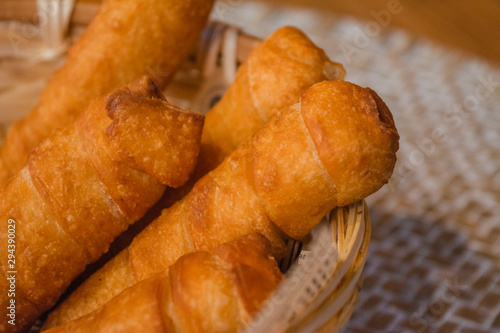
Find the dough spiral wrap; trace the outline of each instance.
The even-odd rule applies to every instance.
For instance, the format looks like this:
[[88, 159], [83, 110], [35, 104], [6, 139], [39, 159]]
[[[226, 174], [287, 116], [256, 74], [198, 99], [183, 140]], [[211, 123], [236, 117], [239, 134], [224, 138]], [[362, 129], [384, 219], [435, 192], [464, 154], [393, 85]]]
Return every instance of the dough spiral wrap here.
[[197, 173], [200, 177], [217, 166], [242, 143], [249, 138], [275, 116], [282, 109], [297, 102], [301, 93], [314, 84], [326, 80], [342, 80], [345, 76], [345, 70], [341, 64], [331, 61], [322, 49], [317, 46], [301, 31], [293, 27], [281, 27], [254, 49], [238, 70], [235, 80], [221, 99], [210, 111], [207, 115], [202, 137], [202, 145]]
[[[220, 101], [207, 113], [202, 135], [201, 149], [199, 159], [192, 177], [182, 188], [168, 191], [168, 195], [162, 202], [163, 207], [168, 207], [188, 193], [197, 180], [216, 167], [242, 143], [248, 139], [268, 122], [282, 109], [297, 102], [301, 93], [314, 84], [326, 80], [343, 80], [345, 76], [345, 71], [342, 64], [331, 61], [322, 49], [317, 46], [299, 29], [292, 27], [282, 27], [273, 33], [254, 49], [238, 69], [235, 79]], [[136, 236], [128, 234], [124, 237]]]
[[[144, 77], [124, 88], [91, 103], [75, 123], [56, 132], [38, 145], [29, 156], [28, 165], [13, 177], [0, 192], [0, 240], [7, 244], [7, 224], [9, 219], [14, 219], [16, 226], [15, 244], [16, 294], [16, 327], [7, 324], [8, 316], [1, 316], [0, 331], [4, 331], [8, 328], [20, 331], [27, 329], [38, 316], [55, 304], [58, 298], [73, 279], [84, 270], [85, 265], [98, 259], [107, 249], [113, 239], [144, 214], [162, 195], [167, 185], [178, 187], [186, 181], [194, 168], [199, 150], [204, 117], [175, 107], [162, 99], [151, 79]], [[3, 272], [0, 287], [1, 294], [6, 296], [9, 286], [5, 274], [9, 271], [7, 247], [0, 247], [0, 264]], [[5, 309], [9, 301], [8, 297], [2, 297], [0, 306]], [[165, 152], [158, 155], [158, 150]]]
[[159, 273], [125, 290], [102, 307], [86, 316], [69, 323], [50, 329], [46, 333], [127, 332], [168, 333], [179, 332], [235, 332], [250, 320], [281, 280], [282, 275], [275, 260], [271, 255], [271, 247], [269, 241], [261, 234], [249, 234], [241, 237], [234, 241], [220, 245], [211, 252], [201, 251], [188, 254], [183, 256], [164, 272]]
[[88, 279], [57, 308], [50, 314], [45, 327], [51, 327], [85, 315], [103, 304], [126, 288], [168, 268], [181, 256], [189, 252], [212, 249], [218, 245], [252, 232], [258, 232], [266, 236], [271, 242], [274, 256], [279, 259], [283, 253], [285, 237], [301, 238], [311, 231], [324, 215], [333, 208], [357, 201], [376, 191], [387, 182], [393, 171], [399, 139], [390, 111], [373, 90], [342, 81], [324, 81], [309, 88], [302, 96], [300, 102], [283, 110], [265, 126], [236, 150], [215, 169], [199, 180], [188, 195], [166, 210], [141, 233], [136, 237], [130, 246], [119, 254]]
[[45, 88], [36, 107], [32, 109], [28, 115], [17, 122], [9, 130], [5, 140], [0, 147], [0, 186], [4, 185], [8, 179], [26, 165], [27, 156], [36, 145], [55, 130], [72, 123], [91, 100], [112, 92], [143, 75], [151, 75], [159, 85], [165, 84], [174, 70], [178, 68], [187, 57], [196, 43], [205, 25], [213, 4], [213, 0], [185, 0], [181, 1], [169, 0], [108, 0], [103, 2], [98, 13], [76, 43], [70, 48], [66, 62], [52, 77]]

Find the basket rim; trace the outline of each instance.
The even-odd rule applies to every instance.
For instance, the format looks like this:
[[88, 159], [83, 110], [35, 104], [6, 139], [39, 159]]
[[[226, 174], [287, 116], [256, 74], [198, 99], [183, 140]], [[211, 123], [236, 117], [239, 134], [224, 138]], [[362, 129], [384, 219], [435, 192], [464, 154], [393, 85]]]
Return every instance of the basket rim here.
[[[357, 301], [361, 279], [370, 239], [371, 229], [368, 209], [364, 199], [348, 206], [338, 207], [325, 216], [313, 233], [317, 234], [305, 247], [311, 258], [307, 263], [307, 258], [293, 264], [285, 279], [264, 304], [254, 320], [245, 328], [244, 333], [259, 332], [263, 329], [279, 332], [287, 331], [300, 332], [313, 332], [328, 324], [337, 325], [339, 329], [344, 326], [351, 314]], [[322, 254], [317, 256], [315, 250], [324, 245], [326, 240], [330, 251], [325, 251], [327, 258]], [[338, 244], [339, 236], [339, 231], [345, 238], [342, 243]], [[300, 281], [300, 285], [296, 285], [295, 281]], [[309, 294], [312, 289], [314, 295]]]
[[[359, 294], [359, 290], [362, 279], [362, 275], [368, 251], [371, 233], [371, 222], [367, 205], [365, 201], [361, 200], [347, 207], [354, 207], [354, 211], [364, 214], [360, 220], [362, 227], [357, 235], [356, 240], [361, 240], [351, 245], [349, 253], [351, 260], [346, 260], [344, 266], [345, 270], [344, 274], [338, 274], [343, 279], [337, 285], [332, 277], [323, 290], [323, 298], [316, 298], [315, 303], [310, 305], [315, 309], [307, 315], [302, 316], [298, 321], [297, 327], [299, 332], [303, 333], [316, 331], [333, 319], [339, 314], [347, 311], [352, 313], [357, 300], [352, 301]], [[334, 211], [338, 211], [346, 207], [335, 208]], [[345, 323], [337, 328], [339, 329], [345, 325]]]

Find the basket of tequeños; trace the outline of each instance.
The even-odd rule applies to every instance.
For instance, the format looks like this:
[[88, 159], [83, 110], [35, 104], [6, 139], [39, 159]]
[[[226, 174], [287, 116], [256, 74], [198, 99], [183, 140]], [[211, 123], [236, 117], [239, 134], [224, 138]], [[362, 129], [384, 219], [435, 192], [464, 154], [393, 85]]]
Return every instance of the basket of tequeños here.
[[337, 332], [346, 324], [354, 309], [362, 284], [362, 273], [370, 237], [370, 219], [364, 199], [388, 182], [394, 167], [399, 138], [390, 110], [374, 90], [346, 81], [343, 65], [333, 61], [299, 29], [283, 26], [264, 39], [257, 39], [223, 23], [207, 22], [212, 4], [208, 1], [167, 1], [109, 0], [103, 3], [83, 34], [70, 47], [64, 65], [51, 76], [36, 105], [26, 116], [9, 127], [0, 149], [0, 205], [1, 241], [11, 246], [2, 246], [0, 263], [8, 279], [1, 279], [1, 308], [7, 309], [0, 322], [1, 331], [23, 332], [30, 329], [51, 332]]

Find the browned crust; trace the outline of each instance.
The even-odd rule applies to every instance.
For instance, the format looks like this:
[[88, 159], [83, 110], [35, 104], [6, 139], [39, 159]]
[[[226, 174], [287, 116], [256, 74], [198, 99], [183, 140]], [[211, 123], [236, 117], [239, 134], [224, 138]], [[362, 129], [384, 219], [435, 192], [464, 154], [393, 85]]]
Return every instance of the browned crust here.
[[0, 165], [0, 185], [4, 185], [6, 181], [26, 164], [26, 159], [31, 150], [54, 130], [72, 123], [92, 100], [116, 90], [143, 75], [153, 76], [160, 84], [164, 84], [185, 59], [197, 41], [211, 10], [213, 0], [158, 1], [154, 0], [108, 0], [103, 3], [98, 13], [79, 40], [70, 48], [66, 62], [52, 77], [42, 94], [38, 105], [24, 118], [11, 127], [4, 142], [0, 148], [0, 157], [3, 161]]
[[316, 83], [327, 79], [334, 80], [344, 79], [345, 71], [341, 64], [331, 61], [322, 49], [317, 46], [301, 31], [293, 27], [284, 27], [277, 30], [252, 52], [239, 69], [234, 82], [218, 104], [207, 114], [206, 123], [202, 139], [202, 150], [200, 154], [200, 164], [197, 171], [198, 178], [215, 167], [242, 143], [261, 128], [282, 109], [298, 101], [300, 93]]
[[301, 110], [304, 120], [313, 140], [322, 163], [336, 186], [338, 194], [338, 205], [342, 206], [365, 197], [376, 191], [389, 180], [395, 165], [399, 137], [389, 110], [383, 101], [370, 88], [363, 88], [348, 82], [340, 81], [327, 81], [317, 84], [302, 95], [301, 104]]
[[165, 272], [158, 273], [126, 289], [103, 306], [89, 314], [72, 322], [50, 329], [46, 333], [125, 332], [235, 332], [250, 320], [282, 279], [282, 274], [271, 254], [272, 248], [268, 240], [260, 234], [248, 234], [236, 240], [219, 246], [212, 252], [203, 251], [190, 253], [181, 257]]
[[117, 160], [127, 164], [136, 170], [152, 175], [162, 183], [174, 187], [179, 187], [187, 181], [197, 160], [204, 121], [204, 116], [189, 112], [169, 103], [157, 92], [156, 87], [151, 79], [144, 78], [108, 96], [106, 103], [106, 112], [112, 121], [106, 130], [110, 146], [115, 151]]
[[[220, 244], [252, 232], [259, 232], [270, 240], [273, 254], [277, 259], [283, 254], [284, 240], [288, 237], [299, 239], [305, 237], [327, 212], [340, 204], [345, 205], [363, 199], [387, 182], [393, 170], [396, 155], [398, 135], [387, 109], [373, 94], [372, 90], [342, 81], [326, 81], [312, 86], [302, 96], [301, 102], [282, 110], [262, 129], [224, 160], [220, 165], [197, 182], [191, 192], [166, 211], [136, 237], [127, 251], [130, 257], [120, 256], [121, 265], [131, 264], [133, 279], [141, 280], [167, 268], [179, 257], [189, 251], [212, 250]], [[53, 313], [64, 321], [75, 312], [83, 315], [96, 308], [88, 307], [88, 299], [102, 303], [107, 301], [109, 294], [117, 294], [119, 290], [104, 286], [96, 289], [96, 279], [106, 276], [114, 277], [116, 272], [112, 267], [107, 267], [90, 278]]]
[[[82, 272], [86, 264], [96, 260], [106, 251], [112, 240], [149, 209], [163, 193], [165, 186], [161, 182], [178, 185], [185, 181], [194, 168], [199, 148], [204, 117], [171, 106], [167, 102], [157, 98], [154, 90], [148, 90], [151, 80], [144, 78], [117, 92], [120, 98], [114, 100], [113, 120], [105, 113], [106, 97], [94, 101], [75, 123], [56, 132], [41, 142], [29, 156], [28, 165], [12, 178], [2, 190], [0, 201], [0, 239], [7, 241], [7, 222], [12, 217], [18, 226], [16, 237], [18, 251], [16, 255], [16, 266], [19, 270], [16, 301], [23, 311], [17, 313], [16, 331], [26, 329], [39, 315], [51, 307], [73, 279]], [[8, 263], [3, 259], [8, 257], [3, 246], [0, 270], [7, 271]], [[8, 287], [2, 279], [0, 290], [6, 296]], [[6, 316], [0, 322], [0, 330], [8, 326]], [[164, 149], [162, 155], [155, 151], [153, 163], [153, 148]], [[0, 304], [4, 307], [6, 299], [2, 297]], [[105, 131], [114, 124], [109, 135]]]

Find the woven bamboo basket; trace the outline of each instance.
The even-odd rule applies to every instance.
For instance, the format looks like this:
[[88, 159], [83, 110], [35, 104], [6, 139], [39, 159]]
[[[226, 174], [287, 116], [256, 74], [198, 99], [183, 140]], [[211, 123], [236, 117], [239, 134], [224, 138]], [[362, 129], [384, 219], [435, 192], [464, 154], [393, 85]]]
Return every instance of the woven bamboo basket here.
[[[242, 331], [246, 333], [267, 332], [338, 332], [345, 326], [354, 310], [362, 286], [362, 274], [370, 238], [370, 217], [364, 200], [347, 206], [334, 209], [326, 216], [305, 241], [289, 241], [285, 258], [281, 261], [280, 266], [286, 273], [286, 278], [266, 303], [250, 325]], [[196, 53], [184, 67], [176, 73], [167, 89], [164, 93], [169, 101], [196, 112], [205, 113], [219, 100], [234, 78], [238, 66], [261, 40], [244, 33], [233, 27], [217, 22], [211, 22], [205, 30]], [[10, 116], [6, 118], [0, 113], [0, 128], [7, 128], [14, 120]], [[62, 51], [57, 49], [55, 53], [49, 53], [48, 56], [55, 56]], [[38, 332], [39, 322], [31, 331]], [[58, 48], [62, 46], [56, 43]]]

